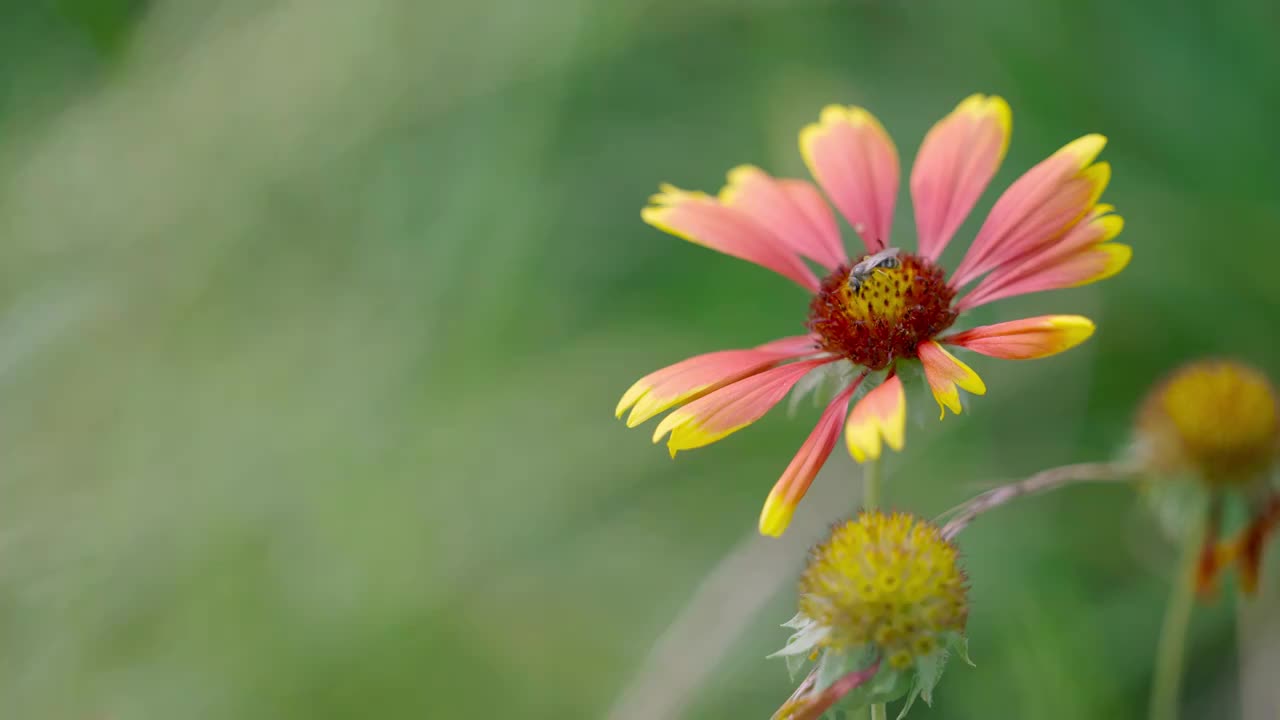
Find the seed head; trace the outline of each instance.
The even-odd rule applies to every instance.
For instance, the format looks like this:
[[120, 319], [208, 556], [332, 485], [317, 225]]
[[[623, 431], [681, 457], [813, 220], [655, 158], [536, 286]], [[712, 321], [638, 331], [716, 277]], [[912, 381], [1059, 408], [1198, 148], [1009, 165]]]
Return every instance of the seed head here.
[[1141, 462], [1152, 471], [1169, 474], [1191, 472], [1211, 486], [1238, 486], [1251, 483], [1275, 464], [1280, 450], [1280, 417], [1275, 390], [1265, 375], [1252, 367], [1230, 360], [1211, 360], [1191, 363], [1180, 368], [1153, 389], [1143, 405], [1137, 421], [1138, 450]]
[[930, 655], [945, 645], [947, 633], [963, 633], [967, 617], [967, 592], [964, 573], [958, 568], [956, 548], [943, 538], [936, 527], [908, 514], [869, 511], [835, 527], [830, 538], [813, 550], [800, 584], [800, 611], [827, 630], [822, 645], [842, 651], [872, 644], [891, 667], [902, 671], [912, 666], [917, 658]]

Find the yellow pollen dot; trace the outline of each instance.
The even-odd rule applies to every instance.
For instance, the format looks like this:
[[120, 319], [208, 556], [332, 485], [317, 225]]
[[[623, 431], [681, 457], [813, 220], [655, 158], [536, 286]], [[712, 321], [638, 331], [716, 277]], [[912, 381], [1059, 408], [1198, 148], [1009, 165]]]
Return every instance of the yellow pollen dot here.
[[937, 649], [937, 645], [935, 639], [931, 636], [921, 636], [916, 638], [913, 644], [913, 649], [917, 656], [929, 655]]
[[1275, 390], [1265, 375], [1254, 368], [1232, 361], [1218, 360], [1195, 362], [1182, 367], [1154, 388], [1143, 405], [1137, 422], [1138, 446], [1142, 459], [1152, 471], [1168, 473], [1192, 472], [1211, 485], [1237, 485], [1251, 482], [1274, 464], [1280, 451], [1280, 423]]
[[902, 649], [892, 653], [889, 657], [890, 665], [897, 670], [905, 670], [912, 666], [914, 655], [910, 650]]
[[873, 638], [876, 643], [882, 647], [890, 645], [898, 638], [897, 633], [889, 626], [885, 625], [878, 628], [875, 632]]
[[894, 668], [906, 669], [919, 657], [931, 653], [943, 644], [944, 633], [963, 632], [967, 616], [967, 592], [964, 575], [959, 568], [956, 548], [942, 538], [937, 528], [912, 515], [863, 512], [857, 518], [836, 526], [829, 539], [815, 547], [800, 582], [800, 611], [827, 629], [823, 644], [839, 651], [872, 643]]

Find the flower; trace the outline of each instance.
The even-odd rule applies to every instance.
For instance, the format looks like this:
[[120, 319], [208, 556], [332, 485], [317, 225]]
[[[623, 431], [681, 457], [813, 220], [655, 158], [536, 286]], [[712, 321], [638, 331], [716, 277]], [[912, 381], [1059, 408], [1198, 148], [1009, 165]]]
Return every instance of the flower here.
[[1166, 474], [1191, 472], [1208, 485], [1218, 487], [1239, 487], [1253, 483], [1280, 459], [1280, 418], [1275, 391], [1265, 374], [1254, 368], [1231, 360], [1208, 360], [1189, 363], [1174, 371], [1151, 391], [1143, 404], [1138, 417], [1138, 448], [1145, 466]]
[[905, 513], [862, 512], [857, 518], [836, 527], [828, 540], [813, 549], [800, 583], [799, 611], [827, 630], [820, 645], [844, 651], [871, 644], [897, 670], [907, 670], [920, 657], [929, 656], [942, 647], [947, 633], [963, 633], [967, 617], [967, 591], [956, 548], [943, 538], [936, 527]]
[[[859, 677], [841, 695], [862, 687], [863, 701], [882, 702], [895, 698], [913, 684], [917, 693], [929, 701], [948, 651], [964, 652], [964, 632], [968, 614], [966, 578], [958, 564], [958, 552], [936, 526], [909, 514], [866, 511], [851, 520], [835, 525], [828, 539], [813, 548], [799, 584], [799, 614], [786, 625], [797, 630], [779, 655], [800, 658], [820, 656], [816, 685], [793, 697], [786, 707], [808, 708], [820, 702], [828, 707], [836, 701], [831, 688], [842, 688], [833, 679]], [[879, 663], [883, 668], [871, 671], [872, 679], [864, 674]], [[821, 687], [824, 677], [830, 685]]]
[[[803, 157], [822, 190], [860, 236], [864, 250], [853, 261], [846, 253], [834, 215], [815, 186], [804, 180], [775, 178], [754, 165], [731, 169], [726, 187], [716, 197], [664, 185], [641, 214], [646, 222], [690, 241], [774, 270], [811, 293], [805, 333], [749, 349], [727, 350], [697, 356], [642, 377], [623, 395], [616, 412], [632, 427], [675, 407], [655, 428], [654, 443], [666, 437], [670, 453], [708, 445], [758, 420], [808, 374], [829, 365], [849, 369], [847, 385], [837, 394], [770, 494], [759, 520], [762, 534], [779, 536], [832, 449], [842, 428], [851, 454], [859, 462], [878, 458], [885, 444], [897, 450], [904, 445], [906, 402], [901, 370], [918, 360], [941, 411], [961, 412], [960, 390], [982, 395], [987, 387], [977, 373], [944, 346], [958, 347], [998, 358], [1026, 359], [1050, 356], [1083, 342], [1095, 330], [1092, 321], [1076, 315], [1041, 316], [947, 333], [963, 312], [996, 300], [1038, 291], [1082, 285], [1114, 275], [1130, 261], [1131, 248], [1111, 241], [1122, 230], [1122, 219], [1098, 200], [1110, 177], [1109, 164], [1095, 161], [1106, 140], [1092, 133], [1070, 143], [1020, 177], [998, 199], [962, 261], [949, 278], [937, 260], [994, 175], [1004, 157], [1011, 129], [1011, 112], [1002, 98], [972, 95], [928, 131], [909, 177], [919, 243], [914, 254], [891, 246], [890, 235], [900, 178], [897, 149], [877, 120], [862, 108], [831, 106], [799, 135]], [[848, 408], [862, 384], [871, 389]], [[820, 279], [807, 260], [823, 269]]]
[[[1218, 359], [1194, 361], [1177, 369], [1150, 391], [1137, 416], [1134, 449], [1138, 465], [1157, 478], [1193, 477], [1209, 495], [1209, 515], [1197, 573], [1197, 584], [1202, 593], [1211, 591], [1222, 569], [1239, 562], [1242, 588], [1251, 595], [1256, 589], [1265, 540], [1280, 521], [1280, 496], [1271, 489], [1271, 479], [1280, 457], [1280, 416], [1275, 389], [1264, 373], [1240, 362]], [[1224, 497], [1240, 494], [1250, 508], [1250, 520], [1238, 538], [1221, 544], [1218, 539]]]

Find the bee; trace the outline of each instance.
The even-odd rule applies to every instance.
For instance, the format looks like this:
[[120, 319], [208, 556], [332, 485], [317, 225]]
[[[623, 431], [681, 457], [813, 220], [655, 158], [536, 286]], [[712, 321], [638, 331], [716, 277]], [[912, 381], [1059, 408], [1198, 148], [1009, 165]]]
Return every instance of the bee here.
[[873, 273], [881, 269], [893, 269], [899, 267], [901, 263], [898, 257], [899, 249], [895, 248], [888, 248], [867, 257], [855, 264], [850, 272], [848, 282], [850, 289], [853, 293], [858, 293], [864, 281]]

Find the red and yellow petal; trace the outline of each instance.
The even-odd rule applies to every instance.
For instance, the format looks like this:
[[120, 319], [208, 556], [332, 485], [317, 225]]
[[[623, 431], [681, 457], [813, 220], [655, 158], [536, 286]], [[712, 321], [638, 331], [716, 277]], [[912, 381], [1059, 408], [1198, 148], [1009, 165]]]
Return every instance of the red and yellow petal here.
[[759, 521], [760, 534], [776, 537], [780, 536], [788, 526], [796, 508], [834, 448], [848, 413], [849, 402], [853, 392], [861, 381], [861, 377], [833, 399], [820, 418], [816, 426], [776, 483], [765, 502]]
[[1132, 257], [1132, 249], [1126, 245], [1111, 242], [1124, 228], [1122, 216], [1110, 214], [1113, 209], [1110, 205], [1096, 205], [1087, 218], [1074, 226], [1057, 241], [1022, 261], [996, 268], [979, 283], [976, 288], [957, 303], [957, 310], [963, 311], [1001, 299], [1041, 291], [1081, 286], [1111, 277], [1125, 268]]
[[670, 185], [663, 185], [660, 192], [650, 198], [651, 205], [643, 209], [641, 215], [646, 223], [689, 241], [756, 264], [779, 273], [811, 291], [817, 291], [819, 280], [786, 243], [741, 210], [727, 207], [705, 193], [685, 191]]
[[960, 346], [985, 355], [1006, 359], [1035, 359], [1057, 354], [1082, 343], [1093, 334], [1095, 327], [1093, 322], [1087, 318], [1075, 315], [1048, 315], [977, 327], [939, 339], [942, 343]]
[[653, 442], [658, 443], [668, 432], [667, 446], [673, 458], [679, 450], [698, 448], [715, 442], [755, 422], [782, 399], [801, 377], [819, 366], [832, 362], [835, 358], [822, 358], [792, 363], [769, 369], [720, 388], [675, 410], [660, 422], [653, 435]]
[[896, 375], [890, 377], [855, 404], [845, 428], [845, 439], [852, 457], [859, 463], [880, 458], [882, 442], [895, 450], [901, 450], [904, 444], [906, 412], [905, 392], [901, 380]]
[[793, 336], [751, 349], [735, 349], [702, 354], [650, 373], [633, 384], [624, 394], [617, 406], [615, 413], [619, 418], [630, 408], [626, 423], [628, 427], [634, 427], [678, 404], [694, 399], [714, 390], [759, 372], [787, 359], [813, 353], [816, 349], [812, 338], [808, 336]]
[[862, 238], [869, 252], [878, 252], [888, 245], [900, 179], [898, 153], [890, 137], [875, 117], [863, 108], [832, 105], [823, 109], [819, 122], [806, 126], [800, 133], [800, 147], [807, 166], [826, 194]]
[[957, 387], [975, 395], [983, 395], [986, 391], [986, 386], [980, 377], [969, 366], [958, 359], [936, 342], [930, 341], [919, 345], [918, 354], [923, 366], [926, 378], [940, 407], [940, 419], [944, 418], [946, 409], [950, 409], [954, 414], [961, 414], [962, 408]]
[[831, 271], [848, 260], [833, 213], [814, 186], [805, 180], [776, 179], [757, 167], [744, 165], [735, 168], [728, 173], [728, 183], [721, 191], [719, 197], [721, 204], [743, 212], [784, 242], [794, 252], [811, 259]]
[[1056, 239], [1092, 210], [1110, 179], [1109, 164], [1093, 162], [1106, 144], [1105, 137], [1093, 133], [1077, 139], [1034, 167], [1013, 183], [997, 201], [953, 277], [952, 286], [959, 288], [1000, 265], [1018, 262]]
[[1006, 153], [1011, 132], [1011, 110], [1001, 97], [976, 94], [967, 98], [930, 130], [919, 149], [912, 171], [910, 183], [919, 241], [919, 254], [931, 260], [936, 260], [969, 214], [998, 169]]
[[1118, 273], [1128, 265], [1132, 256], [1132, 247], [1119, 243], [1106, 243], [1079, 251], [1057, 261], [1053, 265], [1033, 272], [1023, 277], [1011, 280], [1002, 286], [989, 292], [977, 295], [972, 299], [967, 297], [958, 307], [960, 311], [997, 300], [1014, 296], [1049, 290], [1076, 287], [1104, 280]]

